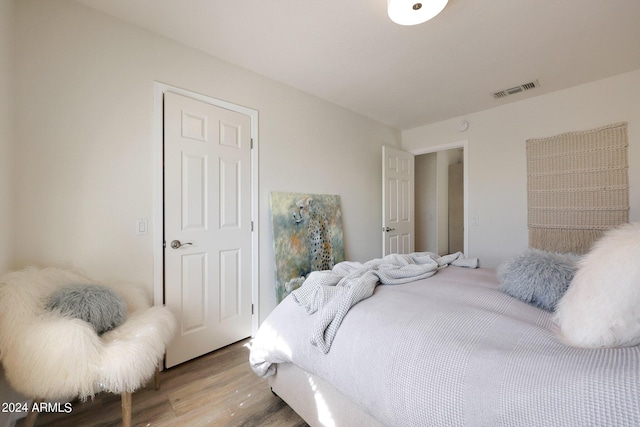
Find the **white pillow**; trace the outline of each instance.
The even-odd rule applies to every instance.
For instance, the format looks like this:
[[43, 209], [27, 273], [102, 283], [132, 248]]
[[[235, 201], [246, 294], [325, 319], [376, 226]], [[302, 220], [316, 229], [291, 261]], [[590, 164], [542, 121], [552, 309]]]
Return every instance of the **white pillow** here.
[[630, 223], [608, 231], [579, 262], [578, 269], [567, 291], [557, 305], [554, 320], [558, 323], [562, 340], [568, 345], [590, 348], [629, 346], [640, 344], [640, 223]]

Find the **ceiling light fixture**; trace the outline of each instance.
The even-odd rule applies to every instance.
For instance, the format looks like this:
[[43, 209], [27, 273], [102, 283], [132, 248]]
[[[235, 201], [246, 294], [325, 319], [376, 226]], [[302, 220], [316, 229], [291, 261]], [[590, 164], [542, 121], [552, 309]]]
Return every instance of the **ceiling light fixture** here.
[[449, 0], [388, 0], [388, 14], [390, 19], [397, 24], [406, 26], [419, 24], [428, 21], [440, 13], [444, 8]]

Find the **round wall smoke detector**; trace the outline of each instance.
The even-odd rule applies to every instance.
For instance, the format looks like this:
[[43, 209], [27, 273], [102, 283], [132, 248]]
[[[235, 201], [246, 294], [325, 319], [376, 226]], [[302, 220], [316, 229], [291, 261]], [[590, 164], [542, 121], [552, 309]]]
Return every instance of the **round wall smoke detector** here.
[[468, 121], [464, 120], [459, 124], [458, 129], [461, 133], [462, 132], [466, 131], [469, 127], [469, 125]]

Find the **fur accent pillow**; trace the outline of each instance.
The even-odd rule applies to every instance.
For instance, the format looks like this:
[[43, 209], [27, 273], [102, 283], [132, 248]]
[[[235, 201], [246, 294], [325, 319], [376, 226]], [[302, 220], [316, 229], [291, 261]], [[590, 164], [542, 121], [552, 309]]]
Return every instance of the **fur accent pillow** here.
[[47, 310], [59, 312], [60, 314], [80, 319], [92, 324], [97, 333], [101, 334], [122, 324], [126, 319], [126, 305], [113, 289], [99, 285], [71, 285], [62, 288], [51, 294], [45, 306]]
[[554, 318], [560, 327], [561, 338], [568, 345], [590, 348], [629, 346], [640, 344], [640, 223], [630, 223], [608, 231], [596, 242], [591, 250], [579, 263], [579, 268], [568, 290], [559, 303]]
[[579, 259], [577, 255], [555, 253], [534, 249], [529, 249], [516, 256], [500, 266], [497, 271], [501, 284], [500, 290], [518, 299], [548, 311], [552, 311], [567, 289], [577, 269], [576, 264]]

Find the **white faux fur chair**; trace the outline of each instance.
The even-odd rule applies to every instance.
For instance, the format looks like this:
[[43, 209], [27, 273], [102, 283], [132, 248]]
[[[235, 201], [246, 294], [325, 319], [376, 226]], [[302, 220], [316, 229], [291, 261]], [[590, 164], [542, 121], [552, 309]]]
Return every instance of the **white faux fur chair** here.
[[[144, 289], [130, 286], [110, 286], [126, 305], [127, 317], [123, 324], [99, 336], [92, 325], [82, 320], [61, 315], [44, 308], [49, 296], [58, 289], [71, 284], [99, 284], [75, 272], [57, 268], [29, 268], [10, 273], [0, 279], [0, 357], [7, 379], [15, 390], [36, 401], [49, 400], [70, 400], [76, 397], [85, 399], [103, 391], [122, 394], [123, 426], [131, 425], [131, 393], [145, 384], [157, 371], [158, 365], [175, 330], [175, 319], [166, 307], [151, 306]], [[36, 412], [28, 415], [25, 425], [35, 423]]]

